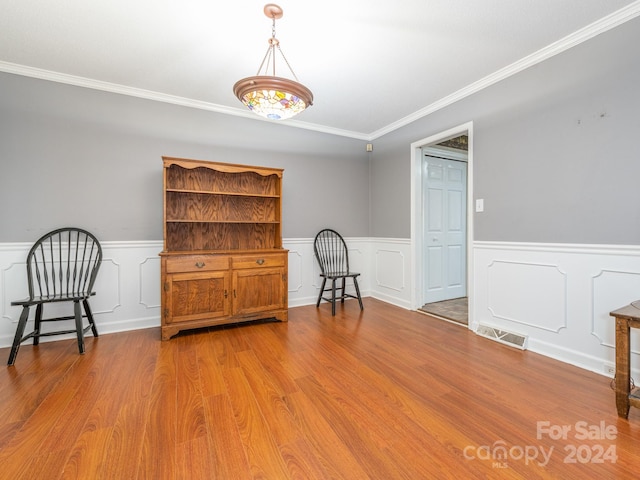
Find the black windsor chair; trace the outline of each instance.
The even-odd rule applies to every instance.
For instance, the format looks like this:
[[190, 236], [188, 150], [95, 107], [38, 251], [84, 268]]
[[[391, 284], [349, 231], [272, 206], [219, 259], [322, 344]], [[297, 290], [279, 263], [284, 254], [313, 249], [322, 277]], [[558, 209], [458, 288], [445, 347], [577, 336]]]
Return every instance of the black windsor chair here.
[[[102, 259], [102, 249], [96, 237], [87, 231], [77, 228], [66, 227], [49, 232], [38, 240], [29, 251], [26, 262], [28, 280], [29, 298], [12, 302], [12, 306], [23, 306], [7, 365], [14, 364], [21, 343], [33, 337], [33, 345], [38, 345], [40, 337], [73, 333], [77, 334], [79, 354], [85, 353], [84, 335], [90, 328], [95, 338], [98, 334], [89, 303], [89, 297], [95, 294], [93, 287]], [[73, 315], [43, 319], [43, 305], [48, 303], [67, 302], [73, 302]], [[62, 321], [75, 319], [75, 329], [46, 332], [41, 332], [41, 323], [46, 322]], [[32, 305], [36, 307], [33, 331], [25, 336], [24, 333]], [[88, 319], [88, 325], [84, 327], [83, 317]], [[84, 315], [82, 314], [81, 303], [84, 308]]]
[[[332, 315], [335, 316], [335, 310], [336, 300], [340, 300], [343, 304], [345, 298], [352, 298], [357, 299], [361, 310], [363, 309], [363, 305], [357, 279], [360, 273], [350, 271], [347, 246], [342, 236], [334, 230], [330, 229], [324, 229], [316, 235], [314, 242], [314, 253], [321, 269], [322, 284], [319, 294], [316, 307], [319, 307], [321, 299], [332, 303]], [[355, 287], [356, 295], [348, 294], [345, 290], [347, 278], [351, 278]], [[336, 297], [336, 282], [341, 279], [340, 295]], [[331, 290], [331, 297], [323, 297], [324, 293]], [[331, 280], [331, 287], [325, 289], [327, 280]]]

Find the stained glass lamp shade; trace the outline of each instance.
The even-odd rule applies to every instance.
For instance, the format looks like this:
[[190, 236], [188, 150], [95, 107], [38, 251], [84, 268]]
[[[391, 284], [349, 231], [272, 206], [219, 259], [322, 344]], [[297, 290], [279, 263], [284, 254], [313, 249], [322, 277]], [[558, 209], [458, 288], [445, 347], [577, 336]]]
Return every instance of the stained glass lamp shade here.
[[[239, 80], [234, 86], [233, 91], [237, 98], [253, 112], [263, 117], [276, 120], [289, 119], [313, 104], [313, 93], [306, 87], [299, 83], [280, 47], [279, 42], [275, 36], [275, 20], [282, 17], [282, 10], [278, 5], [269, 4], [264, 7], [264, 14], [273, 20], [272, 36], [269, 40], [269, 46], [257, 75]], [[296, 80], [276, 76], [275, 70], [276, 48]], [[264, 74], [259, 74], [264, 69]], [[269, 76], [267, 72], [273, 73]]]
[[285, 78], [272, 76], [256, 76], [243, 79], [234, 85], [234, 93], [248, 108], [257, 114], [264, 117], [277, 120], [290, 118], [296, 115], [312, 104], [313, 95], [310, 90], [301, 84]]

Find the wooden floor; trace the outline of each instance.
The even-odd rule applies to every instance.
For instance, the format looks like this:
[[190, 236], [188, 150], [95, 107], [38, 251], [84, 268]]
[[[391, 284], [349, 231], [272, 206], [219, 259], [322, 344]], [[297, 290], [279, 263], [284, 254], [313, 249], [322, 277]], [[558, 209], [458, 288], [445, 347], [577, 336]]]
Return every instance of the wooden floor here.
[[[189, 333], [161, 343], [159, 328], [87, 338], [87, 354], [78, 356], [74, 340], [22, 346], [15, 367], [0, 367], [0, 479], [272, 479], [381, 479], [591, 479], [636, 478], [640, 467], [640, 412], [632, 408], [629, 420], [618, 419], [608, 378], [484, 339], [459, 326], [367, 298], [362, 314], [355, 301], [349, 301], [331, 318], [329, 304], [291, 308], [288, 323], [266, 323]], [[9, 352], [5, 347], [0, 353], [4, 362]]]

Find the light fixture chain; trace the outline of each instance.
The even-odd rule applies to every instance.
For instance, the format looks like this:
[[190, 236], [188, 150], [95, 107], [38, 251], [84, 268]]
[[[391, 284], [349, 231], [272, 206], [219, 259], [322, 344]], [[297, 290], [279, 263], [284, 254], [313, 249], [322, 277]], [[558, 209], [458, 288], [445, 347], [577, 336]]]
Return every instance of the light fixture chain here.
[[268, 48], [257, 72], [256, 75], [259, 75], [266, 63], [265, 72], [267, 72], [269, 67], [269, 64], [273, 55], [274, 58], [275, 56], [273, 52], [273, 47], [271, 44]]
[[[296, 81], [299, 81], [296, 75], [285, 56], [280, 46], [279, 42], [276, 38], [276, 18], [274, 15], [272, 18], [272, 48], [277, 45], [278, 50], [282, 57], [285, 63], [289, 69]], [[275, 53], [274, 51], [273, 60], [273, 74], [275, 77]]]
[[[282, 56], [286, 64], [296, 81], [299, 81], [296, 75], [285, 56], [281, 49], [279, 43], [278, 45], [278, 50]], [[275, 66], [275, 61], [274, 64]]]

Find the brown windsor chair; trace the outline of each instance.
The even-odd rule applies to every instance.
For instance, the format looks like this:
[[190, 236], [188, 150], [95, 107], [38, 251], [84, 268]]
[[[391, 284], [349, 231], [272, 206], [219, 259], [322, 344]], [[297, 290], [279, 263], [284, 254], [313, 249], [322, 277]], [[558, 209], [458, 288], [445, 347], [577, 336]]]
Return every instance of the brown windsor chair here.
[[[319, 294], [316, 306], [319, 307], [321, 300], [329, 301], [332, 305], [332, 315], [335, 316], [335, 310], [336, 300], [340, 300], [343, 304], [346, 297], [357, 299], [361, 310], [363, 309], [363, 305], [357, 279], [360, 273], [350, 271], [348, 252], [346, 244], [342, 236], [334, 230], [330, 229], [323, 229], [316, 236], [314, 242], [314, 253], [321, 269], [322, 284]], [[346, 293], [346, 279], [351, 277], [355, 289], [356, 295]], [[341, 279], [340, 294], [336, 297], [336, 282]], [[325, 289], [327, 280], [331, 280], [331, 287]], [[324, 293], [331, 291], [331, 297], [323, 297]]]
[[[100, 244], [94, 235], [80, 228], [66, 227], [49, 232], [36, 241], [28, 253], [26, 262], [29, 294], [28, 298], [11, 302], [12, 306], [23, 306], [7, 365], [14, 364], [21, 343], [33, 337], [33, 345], [38, 345], [40, 337], [73, 333], [77, 335], [79, 354], [85, 353], [84, 334], [91, 328], [94, 337], [98, 336], [97, 330], [89, 303], [89, 297], [95, 294], [93, 286], [102, 261], [102, 250]], [[43, 304], [73, 301], [73, 315], [50, 318], [43, 318]], [[42, 322], [51, 322], [75, 319], [75, 329], [46, 332], [41, 331]], [[24, 335], [29, 316], [29, 311], [32, 306], [36, 306], [33, 332]], [[88, 319], [88, 326], [84, 326], [83, 318]], [[81, 305], [85, 308], [83, 316]]]

